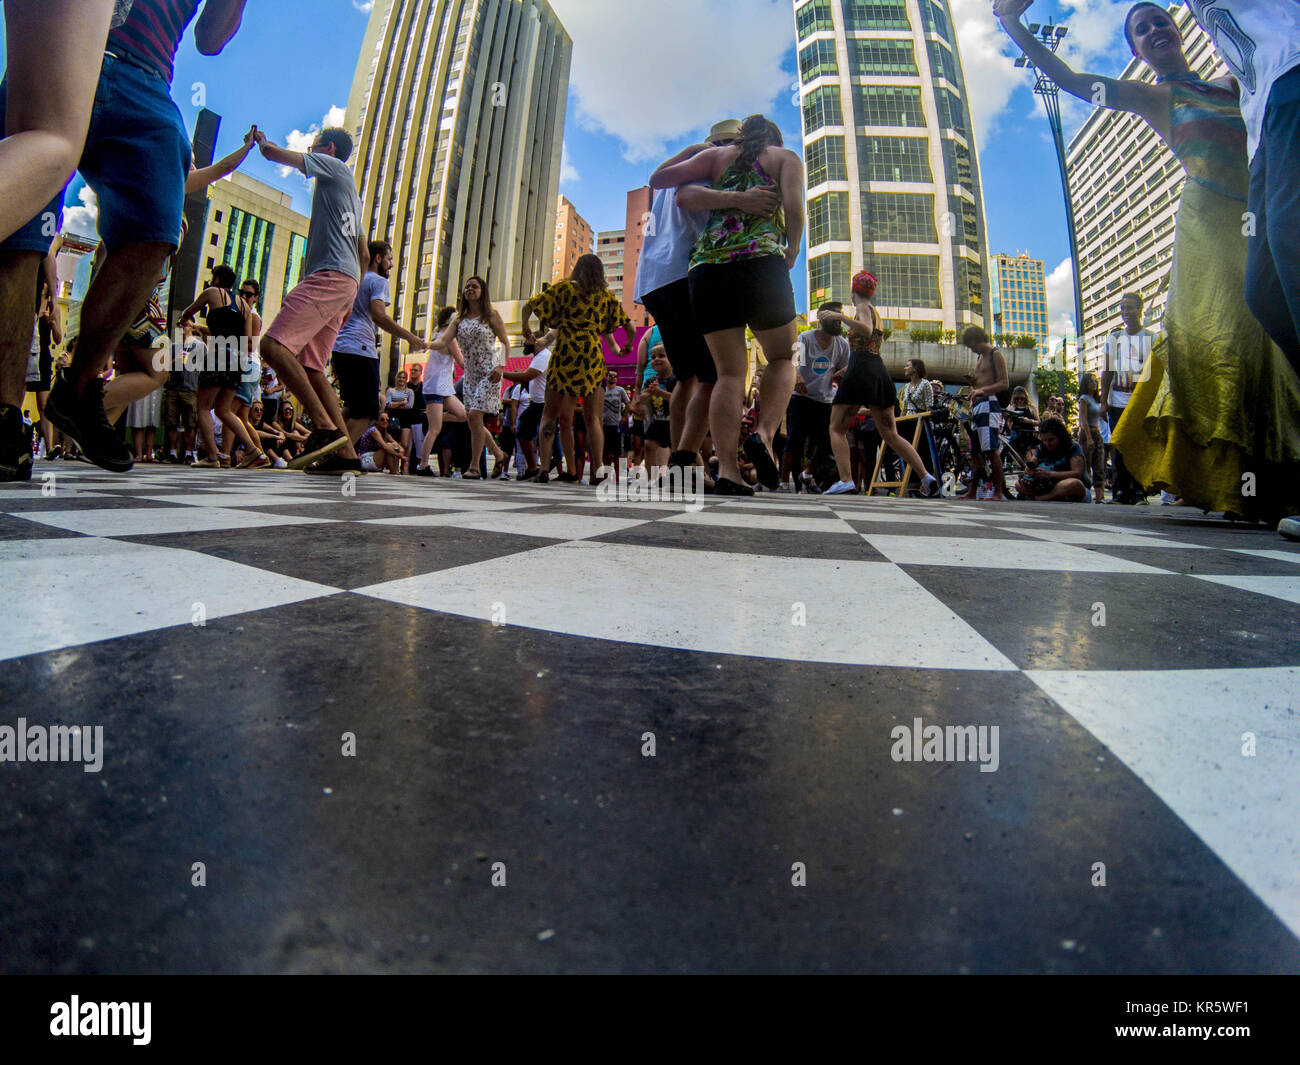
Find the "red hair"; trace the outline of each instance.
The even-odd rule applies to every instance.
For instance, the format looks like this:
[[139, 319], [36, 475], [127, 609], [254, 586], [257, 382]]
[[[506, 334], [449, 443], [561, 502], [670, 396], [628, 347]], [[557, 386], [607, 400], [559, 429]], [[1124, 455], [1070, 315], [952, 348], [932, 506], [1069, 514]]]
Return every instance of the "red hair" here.
[[877, 279], [867, 271], [863, 270], [854, 276], [852, 280], [852, 291], [869, 299], [873, 296], [877, 283]]

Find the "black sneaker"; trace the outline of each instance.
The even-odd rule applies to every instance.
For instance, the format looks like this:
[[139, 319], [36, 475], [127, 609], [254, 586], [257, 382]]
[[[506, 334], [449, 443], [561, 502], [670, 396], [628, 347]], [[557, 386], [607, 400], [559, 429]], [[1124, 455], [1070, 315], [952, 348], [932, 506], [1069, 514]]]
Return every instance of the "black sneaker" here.
[[713, 494], [721, 496], [729, 496], [750, 497], [754, 495], [754, 490], [751, 486], [720, 477], [715, 480]]
[[33, 464], [33, 429], [23, 421], [22, 412], [18, 407], [4, 405], [0, 407], [0, 482], [30, 481]]
[[337, 474], [351, 473], [359, 475], [363, 473], [359, 458], [349, 459], [334, 453], [330, 453], [313, 465], [306, 467], [303, 472], [314, 474]]
[[780, 483], [780, 472], [770, 452], [759, 434], [755, 432], [745, 442], [743, 451], [746, 457], [755, 467], [760, 483], [770, 491], [776, 492]]
[[431, 466], [417, 466], [414, 472], [415, 475], [421, 477], [427, 477], [431, 478], [437, 476]]
[[64, 370], [60, 372], [46, 403], [45, 416], [58, 429], [76, 442], [87, 460], [108, 471], [122, 473], [130, 471], [134, 464], [131, 450], [122, 437], [109, 422], [104, 411], [103, 396], [105, 381], [96, 377], [81, 396], [77, 395]]
[[289, 469], [300, 470], [315, 466], [323, 459], [345, 445], [348, 436], [339, 430], [318, 430], [311, 432], [304, 446], [303, 454], [288, 464]]

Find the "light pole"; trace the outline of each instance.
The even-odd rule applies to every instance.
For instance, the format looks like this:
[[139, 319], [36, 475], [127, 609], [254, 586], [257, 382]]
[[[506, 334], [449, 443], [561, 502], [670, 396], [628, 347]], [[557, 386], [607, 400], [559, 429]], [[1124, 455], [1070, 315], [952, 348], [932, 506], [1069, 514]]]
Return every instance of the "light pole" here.
[[[1075, 311], [1076, 363], [1080, 360], [1083, 319], [1078, 249], [1073, 207], [1070, 192], [1058, 94], [1059, 89], [1056, 83], [1035, 68], [1036, 79], [1033, 91], [1042, 97], [1053, 134], [1063, 192], [1070, 252]], [[1032, 22], [1027, 29], [1055, 54], [1069, 29], [1064, 24], [1056, 25], [1050, 21], [1045, 25]], [[1033, 67], [1027, 55], [1022, 54], [1015, 62], [1016, 67]]]

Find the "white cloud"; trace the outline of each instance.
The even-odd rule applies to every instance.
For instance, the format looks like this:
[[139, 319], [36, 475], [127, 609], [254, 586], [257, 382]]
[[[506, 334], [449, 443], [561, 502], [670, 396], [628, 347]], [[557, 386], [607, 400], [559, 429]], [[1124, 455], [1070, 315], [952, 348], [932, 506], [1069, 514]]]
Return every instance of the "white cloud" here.
[[570, 184], [579, 182], [581, 179], [579, 173], [571, 163], [567, 147], [567, 142], [563, 146], [560, 177], [560, 184]]
[[1073, 275], [1070, 258], [1065, 258], [1045, 278], [1049, 339], [1052, 349], [1064, 336], [1075, 336]]
[[1014, 90], [1027, 82], [1027, 72], [1014, 66], [1014, 58], [1020, 54], [995, 17], [987, 0], [951, 0], [950, 5], [967, 87], [968, 101], [977, 146], [983, 148], [990, 131], [996, 129], [998, 116], [1004, 111]]
[[[343, 127], [346, 117], [345, 109], [336, 105], [331, 107], [319, 123], [313, 123], [307, 131], [293, 130], [286, 137], [285, 146], [288, 150], [303, 153], [309, 152], [316, 136], [324, 128]], [[287, 177], [294, 172], [294, 167], [282, 166], [279, 169], [281, 178]]]
[[354, 8], [363, 13], [369, 13], [374, 7], [375, 0], [351, 0]]
[[98, 216], [98, 207], [97, 198], [91, 187], [83, 185], [79, 193], [80, 206], [68, 208], [64, 210], [63, 230], [69, 233], [94, 238], [98, 236], [97, 222]]
[[659, 160], [668, 142], [703, 132], [720, 119], [768, 111], [792, 75], [782, 64], [796, 37], [790, 0], [659, 0], [655, 4], [593, 3], [589, 0], [552, 0], [552, 6], [574, 42], [571, 87], [577, 102], [577, 122], [585, 128], [619, 138], [628, 162]]

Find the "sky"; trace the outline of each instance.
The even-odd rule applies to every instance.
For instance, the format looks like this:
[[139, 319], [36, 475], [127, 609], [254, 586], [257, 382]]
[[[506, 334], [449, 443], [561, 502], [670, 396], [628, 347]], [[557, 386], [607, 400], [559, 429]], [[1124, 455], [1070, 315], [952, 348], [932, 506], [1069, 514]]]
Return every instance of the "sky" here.
[[[627, 192], [643, 185], [661, 160], [699, 139], [717, 119], [763, 113], [773, 118], [794, 150], [801, 147], [793, 0], [550, 0], [574, 43], [560, 190], [596, 230], [623, 229]], [[371, 6], [367, 0], [312, 0], [311, 5], [274, 0], [249, 0], [242, 29], [220, 57], [199, 56], [189, 29], [178, 56], [173, 95], [191, 129], [202, 103], [223, 117], [217, 156], [233, 150], [251, 124], [258, 124], [275, 142], [305, 149], [312, 129], [342, 120]], [[1068, 331], [1072, 298], [1064, 211], [1059, 172], [1042, 103], [1031, 93], [1032, 73], [1012, 65], [1017, 51], [993, 18], [990, 0], [949, 0], [964, 68], [980, 160], [990, 253], [1026, 251], [1046, 262], [1050, 330], [1054, 337]], [[1031, 20], [1066, 22], [1070, 29], [1061, 53], [1068, 63], [1102, 75], [1117, 75], [1131, 58], [1121, 27], [1128, 4], [1097, 0], [1039, 0], [1029, 9]], [[269, 164], [254, 152], [244, 171], [293, 194], [297, 210], [308, 211], [311, 193], [303, 176]], [[93, 232], [94, 198], [76, 178], [67, 191], [69, 229]], [[1086, 107], [1062, 96], [1067, 139], [1088, 115]], [[803, 262], [792, 273], [799, 307], [807, 301]]]

